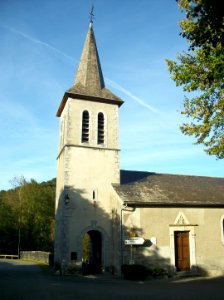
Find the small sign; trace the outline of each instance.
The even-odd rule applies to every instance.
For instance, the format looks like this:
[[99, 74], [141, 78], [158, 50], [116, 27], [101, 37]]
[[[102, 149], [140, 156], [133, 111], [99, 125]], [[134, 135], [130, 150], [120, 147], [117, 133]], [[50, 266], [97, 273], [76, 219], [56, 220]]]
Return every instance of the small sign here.
[[140, 237], [131, 237], [131, 238], [124, 240], [125, 245], [143, 245], [145, 241], [144, 238]]

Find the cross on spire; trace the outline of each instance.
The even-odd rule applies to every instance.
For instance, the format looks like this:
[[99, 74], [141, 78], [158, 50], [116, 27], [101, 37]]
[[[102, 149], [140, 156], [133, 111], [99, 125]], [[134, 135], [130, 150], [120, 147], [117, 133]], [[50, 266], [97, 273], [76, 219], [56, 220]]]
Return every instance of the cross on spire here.
[[93, 23], [94, 15], [93, 13], [94, 7], [92, 4], [91, 10], [89, 14], [90, 19], [90, 23]]

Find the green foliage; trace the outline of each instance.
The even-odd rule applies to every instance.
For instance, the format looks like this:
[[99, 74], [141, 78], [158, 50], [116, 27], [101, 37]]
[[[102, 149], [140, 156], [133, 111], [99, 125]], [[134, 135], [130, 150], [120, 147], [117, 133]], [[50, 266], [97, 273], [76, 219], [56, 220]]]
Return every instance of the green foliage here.
[[17, 253], [18, 249], [19, 235], [20, 232], [20, 250], [34, 250], [53, 251], [54, 227], [55, 199], [55, 180], [47, 181], [49, 182], [38, 183], [34, 180], [28, 182], [23, 178], [15, 178], [13, 181], [14, 189], [7, 191], [1, 191], [0, 194], [0, 253], [6, 252], [7, 253]]
[[[8, 203], [7, 198], [7, 192], [1, 190], [0, 195], [0, 221], [1, 219], [0, 226], [0, 253], [4, 254], [5, 253], [9, 254], [18, 253], [16, 252], [17, 246], [17, 221], [16, 216], [12, 208]], [[11, 193], [10, 190], [9, 193]]]
[[85, 233], [82, 241], [82, 257], [85, 262], [90, 261], [90, 237], [88, 233]]
[[168, 274], [167, 270], [166, 270], [162, 268], [158, 267], [153, 269], [152, 268], [151, 272], [150, 272], [153, 277], [161, 277], [168, 276]]
[[193, 120], [191, 122], [182, 124], [181, 129], [184, 134], [196, 136], [196, 144], [203, 144], [207, 153], [211, 155], [215, 155], [218, 159], [224, 158], [224, 50], [223, 46], [224, 40], [224, 16], [223, 11], [220, 6], [220, 1], [203, 0], [179, 0], [178, 3], [181, 9], [186, 12], [186, 18], [179, 23], [182, 30], [181, 35], [187, 39], [190, 44], [189, 52], [185, 52], [177, 57], [178, 61], [172, 61], [167, 59], [168, 68], [177, 86], [182, 86], [184, 91], [189, 93], [194, 92], [195, 96], [191, 98], [185, 97], [183, 104], [184, 108], [181, 113]]
[[179, 6], [182, 11], [186, 12], [186, 17], [180, 22], [180, 26], [182, 30], [181, 35], [185, 38], [191, 43], [190, 48], [194, 50], [194, 47], [200, 47], [205, 49], [209, 49], [210, 47], [215, 48], [220, 42], [223, 47], [224, 45], [224, 33], [223, 10], [223, 6], [222, 1], [218, 0], [177, 0]]

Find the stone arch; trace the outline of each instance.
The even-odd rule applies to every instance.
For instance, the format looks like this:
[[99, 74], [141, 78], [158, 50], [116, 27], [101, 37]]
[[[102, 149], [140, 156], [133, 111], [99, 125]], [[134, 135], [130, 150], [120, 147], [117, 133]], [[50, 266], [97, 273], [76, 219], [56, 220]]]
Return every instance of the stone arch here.
[[96, 221], [95, 223], [93, 220], [91, 225], [84, 228], [80, 233], [78, 237], [77, 243], [78, 247], [78, 252], [80, 255], [80, 259], [82, 256], [82, 241], [85, 234], [94, 231], [99, 232], [101, 236], [101, 244], [102, 242], [101, 249], [101, 260], [102, 270], [105, 270], [105, 267], [110, 265], [109, 262], [109, 237], [106, 231], [101, 227], [96, 225]]

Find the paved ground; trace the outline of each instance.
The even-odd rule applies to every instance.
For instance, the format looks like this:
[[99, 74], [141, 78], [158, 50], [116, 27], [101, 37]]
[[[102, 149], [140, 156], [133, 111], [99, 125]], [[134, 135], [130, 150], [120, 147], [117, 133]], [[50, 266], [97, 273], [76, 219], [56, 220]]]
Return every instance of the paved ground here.
[[48, 271], [40, 269], [40, 267], [34, 264], [15, 260], [0, 260], [0, 300], [79, 300], [99, 300], [103, 299], [110, 300], [138, 300], [153, 299], [158, 300], [162, 299], [189, 300], [199, 299], [207, 300], [224, 299], [224, 278], [207, 279], [201, 278], [175, 280], [171, 279], [159, 280], [151, 280], [143, 282], [137, 282], [127, 281], [107, 275], [102, 275], [97, 277], [91, 276], [84, 277], [80, 276], [66, 276], [62, 277], [55, 275]]

